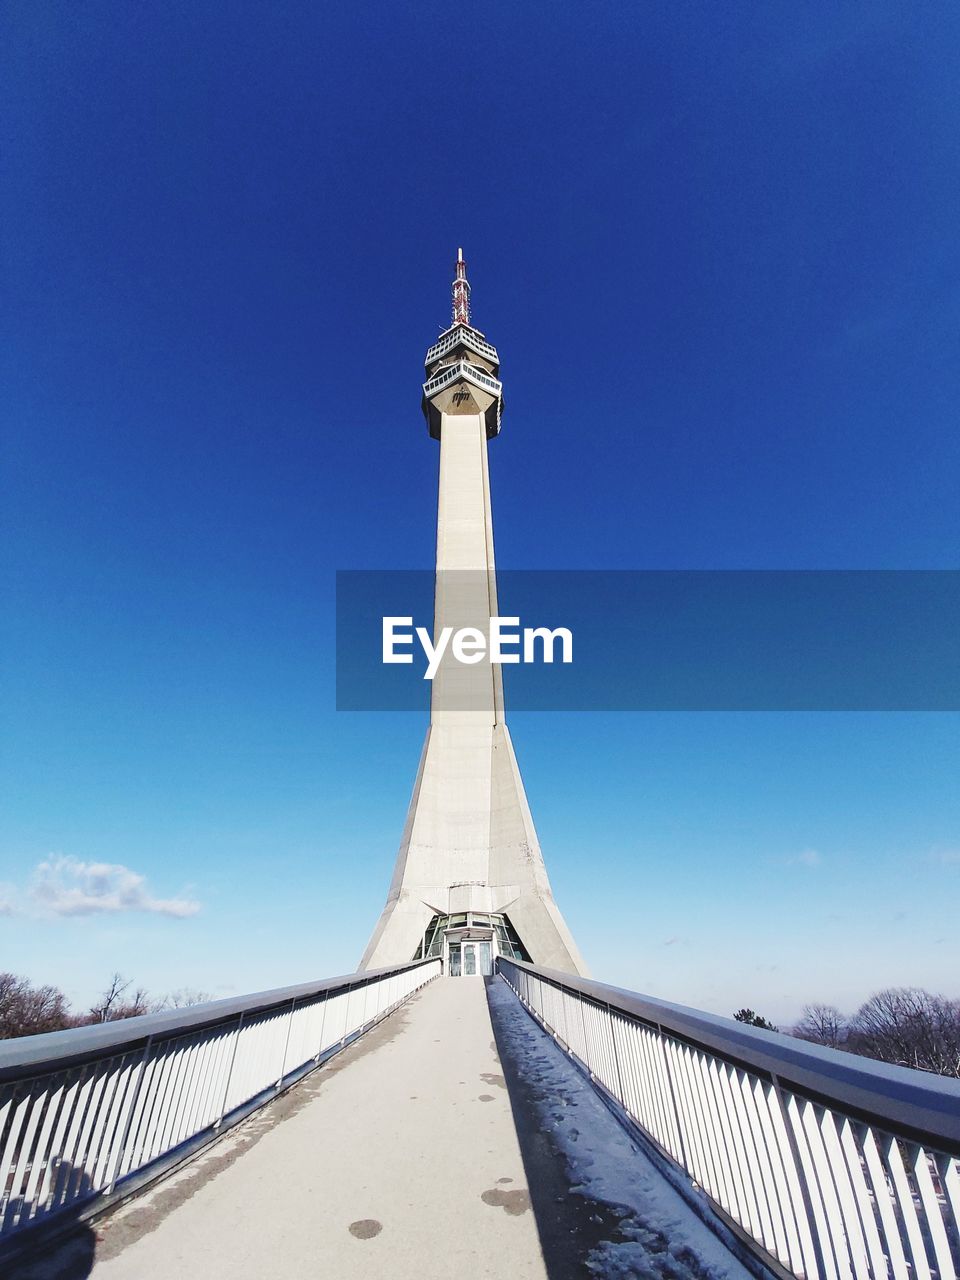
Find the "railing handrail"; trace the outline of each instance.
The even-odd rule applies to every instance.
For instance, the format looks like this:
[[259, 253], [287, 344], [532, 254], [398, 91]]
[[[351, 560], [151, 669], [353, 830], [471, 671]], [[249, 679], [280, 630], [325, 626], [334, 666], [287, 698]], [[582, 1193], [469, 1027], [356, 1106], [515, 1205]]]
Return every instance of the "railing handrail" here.
[[668, 1032], [682, 1040], [769, 1077], [813, 1099], [876, 1122], [888, 1130], [931, 1143], [949, 1154], [960, 1155], [960, 1080], [911, 1068], [882, 1062], [737, 1022], [730, 1019], [581, 977], [500, 956], [497, 964], [510, 965]]
[[419, 967], [430, 961], [418, 960], [407, 964], [357, 972], [328, 979], [297, 984], [236, 997], [228, 997], [195, 1005], [80, 1027], [0, 1041], [0, 1081], [35, 1076], [89, 1059], [106, 1056], [109, 1051], [126, 1052], [144, 1044], [148, 1039], [157, 1041], [227, 1022], [241, 1014], [259, 1013], [299, 1000], [308, 999], [326, 992], [361, 987], [374, 980]]

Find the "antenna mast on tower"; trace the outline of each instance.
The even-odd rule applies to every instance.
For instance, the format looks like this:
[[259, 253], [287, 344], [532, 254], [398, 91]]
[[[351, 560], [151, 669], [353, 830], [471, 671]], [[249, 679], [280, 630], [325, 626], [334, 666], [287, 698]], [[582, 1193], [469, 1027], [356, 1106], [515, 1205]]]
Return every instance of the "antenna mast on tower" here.
[[459, 248], [456, 266], [456, 273], [452, 288], [452, 316], [453, 324], [470, 324], [470, 285], [466, 276], [466, 264], [463, 258], [462, 248]]

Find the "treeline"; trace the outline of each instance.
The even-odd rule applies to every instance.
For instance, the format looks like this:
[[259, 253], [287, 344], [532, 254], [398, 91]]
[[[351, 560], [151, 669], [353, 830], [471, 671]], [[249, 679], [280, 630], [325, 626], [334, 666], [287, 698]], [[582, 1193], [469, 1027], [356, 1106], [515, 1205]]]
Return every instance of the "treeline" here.
[[[874, 994], [849, 1018], [833, 1005], [812, 1004], [805, 1007], [798, 1023], [786, 1033], [804, 1040], [887, 1062], [947, 1076], [960, 1077], [960, 1000], [950, 1000], [918, 988], [890, 988]], [[739, 1021], [773, 1030], [780, 1030], [750, 1009], [741, 1009], [734, 1016]]]
[[54, 986], [33, 985], [29, 980], [11, 973], [0, 973], [0, 1040], [113, 1021], [163, 1010], [203, 1003], [213, 998], [206, 992], [181, 989], [160, 997], [153, 997], [142, 987], [133, 987], [132, 981], [116, 972], [99, 998], [86, 1010], [73, 1011], [64, 993]]

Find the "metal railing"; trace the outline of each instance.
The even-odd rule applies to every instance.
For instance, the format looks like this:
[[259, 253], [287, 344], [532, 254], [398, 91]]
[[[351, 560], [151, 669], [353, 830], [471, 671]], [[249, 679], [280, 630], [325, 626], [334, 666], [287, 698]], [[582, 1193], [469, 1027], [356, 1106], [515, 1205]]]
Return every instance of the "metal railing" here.
[[428, 399], [448, 384], [461, 378], [475, 382], [499, 397], [503, 391], [501, 382], [487, 374], [482, 370], [466, 361], [462, 360], [443, 368], [435, 377], [423, 385], [423, 394]]
[[0, 1042], [0, 1245], [20, 1238], [20, 1231], [59, 1219], [85, 1217], [167, 1171], [362, 1034], [440, 972], [439, 960], [368, 972], [99, 1025]]
[[437, 343], [428, 349], [425, 358], [425, 366], [430, 364], [458, 345], [463, 345], [499, 364], [497, 349], [488, 342], [475, 330], [468, 326], [458, 324], [441, 336]]
[[499, 957], [498, 970], [531, 1013], [559, 1040], [674, 1169], [678, 1165], [724, 1220], [773, 1270], [810, 1280], [954, 1280], [960, 1270], [960, 1081], [865, 1059], [597, 983]]

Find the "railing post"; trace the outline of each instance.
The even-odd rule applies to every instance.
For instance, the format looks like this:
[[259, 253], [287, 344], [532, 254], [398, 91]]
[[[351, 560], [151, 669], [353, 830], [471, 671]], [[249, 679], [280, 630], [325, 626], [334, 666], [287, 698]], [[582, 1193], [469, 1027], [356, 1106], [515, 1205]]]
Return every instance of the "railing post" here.
[[348, 986], [344, 991], [345, 999], [344, 1018], [343, 1023], [344, 1029], [340, 1041], [341, 1050], [345, 1045], [347, 1036], [348, 1026], [351, 1004], [351, 998], [354, 988]]
[[578, 993], [578, 1002], [580, 1013], [582, 1036], [582, 1043], [584, 1055], [583, 1061], [592, 1080], [593, 1072], [589, 1060], [589, 1043], [586, 1030], [586, 1026], [584, 1012], [584, 1000], [582, 994]]
[[275, 1087], [279, 1088], [284, 1078], [286, 1059], [292, 1028], [293, 1019], [296, 1007], [296, 996], [291, 1001], [290, 1013], [287, 1022], [287, 1026], [281, 1062], [280, 1074]]
[[611, 1007], [608, 1001], [606, 1008], [610, 1030], [611, 1042], [619, 1089], [619, 1102], [625, 1107], [625, 1095], [618, 1051], [617, 1050], [613, 1016]]
[[219, 1118], [215, 1121], [214, 1128], [219, 1128], [222, 1124], [225, 1115], [225, 1111], [231, 1080], [244, 1020], [244, 1013], [241, 1011], [235, 1034], [221, 1102]]
[[326, 1011], [326, 1007], [329, 1000], [329, 991], [327, 991], [322, 1002], [321, 1024], [318, 1042], [318, 1049], [314, 1060], [317, 1065], [323, 1051], [323, 1036], [325, 1025]]
[[667, 1050], [666, 1039], [662, 1025], [658, 1023], [657, 1028], [659, 1039], [662, 1059], [664, 1064], [680, 1149], [682, 1163], [685, 1169], [691, 1172], [691, 1165], [688, 1153], [682, 1118], [676, 1095], [670, 1056]]

